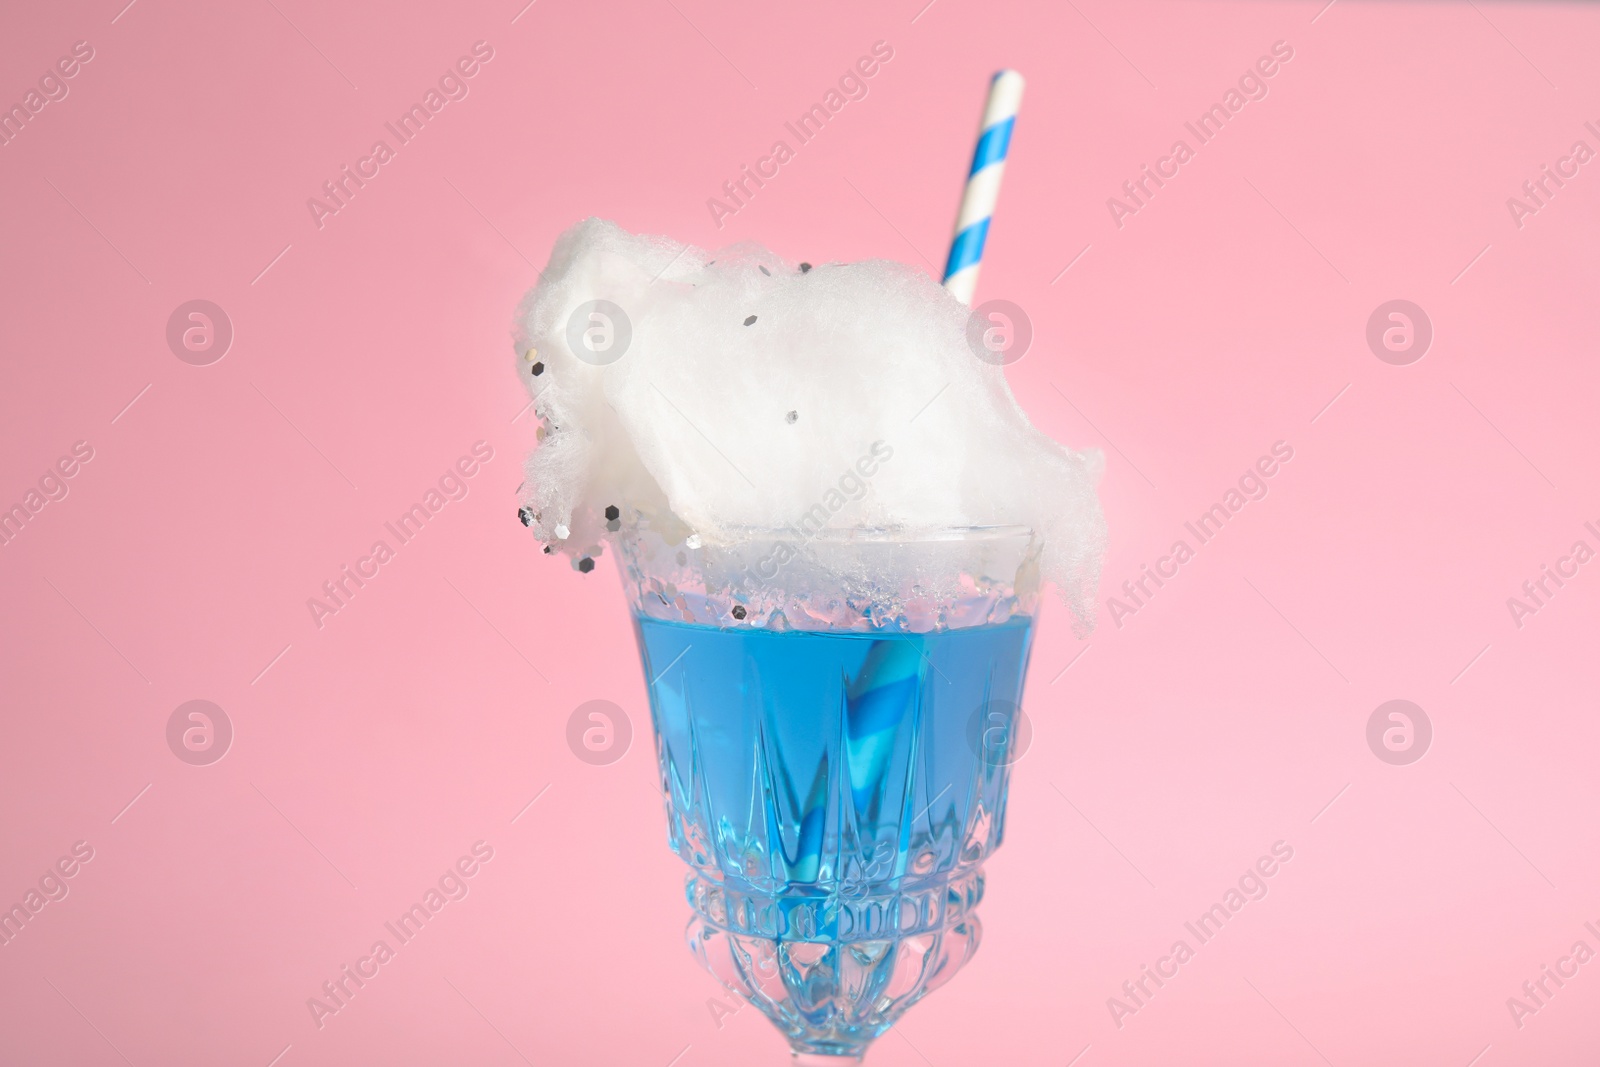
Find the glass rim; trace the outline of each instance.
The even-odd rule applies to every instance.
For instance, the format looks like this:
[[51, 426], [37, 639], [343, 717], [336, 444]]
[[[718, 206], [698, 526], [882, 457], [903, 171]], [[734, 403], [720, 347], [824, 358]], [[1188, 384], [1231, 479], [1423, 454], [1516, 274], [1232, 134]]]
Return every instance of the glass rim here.
[[793, 526], [780, 528], [764, 527], [732, 527], [727, 530], [732, 536], [726, 545], [783, 542], [813, 542], [831, 545], [867, 544], [906, 545], [953, 542], [973, 543], [1032, 540], [1033, 529], [1020, 524], [994, 524], [988, 525], [908, 526], [889, 526], [824, 528], [810, 534]]

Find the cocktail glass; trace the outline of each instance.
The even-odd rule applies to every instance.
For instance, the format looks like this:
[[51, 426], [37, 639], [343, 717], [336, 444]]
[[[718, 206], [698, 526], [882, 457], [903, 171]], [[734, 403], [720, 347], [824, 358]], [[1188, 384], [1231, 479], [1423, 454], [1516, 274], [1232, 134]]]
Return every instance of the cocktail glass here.
[[[1027, 744], [1020, 705], [1038, 596], [1038, 547], [1029, 530], [1014, 526], [931, 530], [751, 531], [734, 546], [701, 546], [693, 536], [673, 541], [645, 528], [623, 535], [617, 546], [648, 688], [671, 847], [687, 865], [688, 940], [694, 954], [724, 986], [761, 1010], [786, 1035], [798, 1064], [851, 1064], [914, 1003], [952, 977], [976, 951], [982, 931], [975, 910], [984, 892], [983, 862], [1002, 842], [1009, 770]], [[887, 587], [886, 574], [919, 576]]]

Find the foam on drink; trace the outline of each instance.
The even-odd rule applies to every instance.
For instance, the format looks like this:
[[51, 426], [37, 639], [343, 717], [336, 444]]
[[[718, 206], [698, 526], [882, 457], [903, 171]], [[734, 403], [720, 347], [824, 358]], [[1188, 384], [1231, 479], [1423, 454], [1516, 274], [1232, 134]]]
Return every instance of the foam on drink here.
[[[1024, 525], [1035, 534], [1039, 574], [1059, 587], [1082, 629], [1090, 624], [1105, 533], [1095, 488], [1104, 463], [1098, 451], [1071, 451], [1033, 428], [997, 365], [978, 358], [968, 341], [969, 310], [930, 277], [902, 264], [882, 260], [810, 267], [751, 243], [711, 252], [590, 218], [559, 237], [541, 280], [522, 302], [517, 327], [518, 366], [542, 424], [540, 445], [528, 459], [521, 516], [543, 543], [580, 564], [599, 555], [606, 540], [647, 530], [665, 544], [723, 553], [745, 571], [744, 585], [767, 579], [772, 556], [742, 558], [738, 547], [786, 530], [802, 545], [828, 544], [848, 531], [879, 530], [891, 537], [953, 527]], [[917, 553], [878, 552], [867, 578], [885, 588], [925, 588], [942, 580]], [[804, 550], [780, 581], [788, 587], [840, 579], [823, 554]]]

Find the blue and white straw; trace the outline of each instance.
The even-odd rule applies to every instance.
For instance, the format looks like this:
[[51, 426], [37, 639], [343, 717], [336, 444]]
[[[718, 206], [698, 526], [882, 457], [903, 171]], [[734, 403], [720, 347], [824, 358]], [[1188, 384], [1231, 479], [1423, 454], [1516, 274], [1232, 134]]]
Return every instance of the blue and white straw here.
[[1015, 70], [1002, 70], [992, 79], [978, 140], [955, 227], [955, 231], [942, 283], [964, 304], [971, 305], [991, 218], [996, 204], [1016, 114], [1020, 106], [1025, 81]]

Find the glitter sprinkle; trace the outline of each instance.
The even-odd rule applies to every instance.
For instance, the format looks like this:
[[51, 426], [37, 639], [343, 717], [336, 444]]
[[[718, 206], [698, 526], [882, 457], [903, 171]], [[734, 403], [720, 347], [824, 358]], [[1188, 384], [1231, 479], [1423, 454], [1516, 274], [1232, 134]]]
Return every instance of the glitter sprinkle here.
[[746, 327], [753, 324], [757, 321], [757, 316], [752, 314], [745, 319], [743, 323]]
[[558, 539], [566, 539], [570, 534], [570, 529], [565, 525], [556, 525], [554, 532]]
[[702, 545], [702, 538], [696, 533], [689, 535], [684, 542], [689, 549], [699, 549]]
[[544, 554], [552, 554], [553, 550], [552, 546], [549, 545], [545, 545], [542, 550]]
[[787, 423], [794, 424], [798, 418], [798, 414], [796, 410], [791, 410], [786, 414], [785, 419]]
[[760, 271], [765, 275], [770, 277], [770, 271], [763, 265], [758, 265]]
[[577, 567], [581, 573], [589, 573], [594, 569], [595, 565], [594, 560], [588, 557], [584, 557], [578, 561]]
[[808, 273], [812, 268], [812, 264], [805, 262], [800, 262], [799, 267], [801, 273]]
[[614, 505], [605, 507], [604, 513], [606, 520], [615, 520], [620, 518], [620, 511], [618, 507]]
[[735, 619], [743, 620], [746, 617], [747, 613], [746, 609], [741, 605], [735, 605], [732, 609], [732, 614]]
[[518, 509], [517, 515], [522, 524], [526, 527], [530, 525], [532, 521], [532, 515], [526, 507]]
[[533, 376], [537, 376], [541, 375], [546, 367], [541, 360], [540, 362], [535, 362], [530, 369]]

